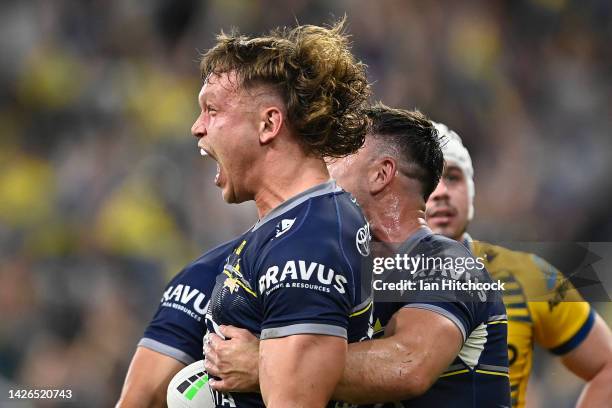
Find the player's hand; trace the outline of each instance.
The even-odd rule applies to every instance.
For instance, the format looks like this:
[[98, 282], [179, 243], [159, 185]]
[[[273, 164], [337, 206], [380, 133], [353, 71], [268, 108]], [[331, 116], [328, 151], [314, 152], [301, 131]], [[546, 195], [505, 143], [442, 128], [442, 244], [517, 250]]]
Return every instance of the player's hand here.
[[204, 367], [209, 374], [222, 380], [209, 379], [209, 384], [212, 389], [223, 392], [259, 392], [258, 364], [259, 354], [259, 340], [247, 330], [223, 325], [218, 327], [226, 340], [213, 333], [208, 334], [203, 350], [205, 357]]

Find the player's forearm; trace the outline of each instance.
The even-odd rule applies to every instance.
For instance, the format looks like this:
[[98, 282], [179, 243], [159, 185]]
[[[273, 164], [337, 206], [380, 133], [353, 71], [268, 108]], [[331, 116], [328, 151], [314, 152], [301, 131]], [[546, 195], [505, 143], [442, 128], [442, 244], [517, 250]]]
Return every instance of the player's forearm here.
[[126, 394], [121, 396], [115, 407], [116, 408], [151, 408], [160, 407], [158, 408], [166, 407], [166, 390], [162, 393], [156, 392], [134, 392], [133, 390], [129, 390]]
[[588, 382], [583, 389], [577, 404], [577, 408], [598, 407], [604, 407], [612, 401], [612, 387], [609, 385], [612, 384], [612, 361], [610, 361], [599, 371], [597, 375]]
[[346, 350], [346, 341], [340, 338], [328, 336], [306, 335], [298, 335], [277, 339], [268, 339], [260, 342], [259, 377], [262, 395], [266, 406], [270, 408], [281, 407], [325, 407], [331, 396], [334, 388], [340, 379], [345, 362]]
[[612, 333], [606, 324], [600, 316], [596, 315], [594, 324], [587, 337], [579, 346], [562, 357], [563, 364], [574, 374], [587, 381], [577, 405], [579, 407], [589, 407], [608, 406], [612, 398], [612, 390], [610, 386], [612, 383]]
[[335, 399], [361, 404], [410, 399], [425, 393], [457, 356], [463, 342], [459, 328], [447, 318], [431, 311], [409, 308], [404, 308], [394, 314], [385, 330], [385, 338], [350, 344], [343, 377], [334, 394]]
[[359, 404], [364, 404], [413, 398], [425, 392], [430, 386], [432, 381], [423, 372], [419, 372], [418, 365], [422, 358], [392, 337], [350, 344], [343, 376], [334, 393], [334, 399]]
[[141, 408], [166, 407], [166, 399], [167, 385], [169, 381], [155, 384], [147, 381], [144, 379], [132, 378], [130, 381], [126, 383], [123, 389], [119, 400], [117, 403], [115, 408]]
[[184, 364], [174, 359], [144, 347], [138, 347], [130, 365], [121, 394], [120, 398], [116, 406], [118, 408], [135, 408], [166, 407], [166, 396], [168, 384], [174, 375], [184, 367]]

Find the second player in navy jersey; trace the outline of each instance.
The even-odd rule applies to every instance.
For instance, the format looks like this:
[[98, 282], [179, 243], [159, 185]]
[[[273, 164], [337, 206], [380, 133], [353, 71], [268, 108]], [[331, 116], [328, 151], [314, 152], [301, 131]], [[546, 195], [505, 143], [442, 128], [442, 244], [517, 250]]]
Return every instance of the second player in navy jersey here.
[[[384, 335], [370, 342], [357, 344], [350, 348], [344, 377], [334, 395], [359, 403], [394, 402], [388, 406], [425, 407], [501, 407], [510, 405], [508, 371], [505, 309], [498, 293], [468, 290], [427, 290], [418, 283], [416, 291], [405, 293], [394, 303], [389, 303], [384, 293], [375, 293], [375, 330]], [[399, 253], [415, 259], [443, 259], [442, 267], [433, 264], [409, 274], [414, 282], [485, 283], [491, 279], [465, 247], [447, 238], [433, 235], [424, 225], [425, 202], [438, 183], [443, 167], [443, 156], [438, 135], [433, 124], [418, 112], [409, 112], [376, 105], [369, 113], [373, 123], [364, 147], [357, 154], [332, 164], [330, 171], [340, 184], [355, 195], [362, 205], [371, 224], [374, 237], [383, 243], [401, 243]], [[359, 379], [368, 371], [377, 373], [365, 382]], [[389, 208], [394, 210], [395, 218], [389, 216]]]
[[[405, 292], [401, 295], [387, 292], [378, 295], [387, 299], [377, 299], [374, 310], [375, 338], [382, 338], [394, 315], [401, 309], [417, 309], [430, 311], [445, 317], [454, 323], [461, 333], [462, 345], [456, 357], [426, 392], [401, 402], [402, 407], [464, 407], [509, 406], [508, 357], [505, 345], [507, 336], [507, 316], [499, 292], [492, 290], [440, 290]], [[413, 233], [399, 248], [399, 253], [413, 259], [443, 260], [447, 264], [465, 265], [467, 259], [472, 259], [471, 266], [454, 269], [437, 268], [422, 270], [408, 276], [419, 287], [419, 282], [438, 283], [445, 281], [492, 283], [486, 269], [478, 266], [477, 260], [464, 246], [443, 236], [434, 234], [425, 226]], [[406, 271], [392, 271], [385, 282], [398, 281], [406, 277]], [[379, 404], [376, 407], [394, 407], [399, 406], [395, 403]]]

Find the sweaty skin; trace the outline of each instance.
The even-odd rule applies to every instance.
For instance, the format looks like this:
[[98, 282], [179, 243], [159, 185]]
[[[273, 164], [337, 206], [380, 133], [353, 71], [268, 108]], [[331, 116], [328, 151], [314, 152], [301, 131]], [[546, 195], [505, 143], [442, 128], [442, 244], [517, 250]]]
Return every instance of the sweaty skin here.
[[[418, 396], [427, 391], [458, 353], [462, 343], [461, 332], [451, 321], [444, 317], [426, 310], [412, 309], [402, 309], [396, 313], [386, 329], [384, 338], [349, 344], [346, 362], [341, 379], [333, 394], [333, 399], [358, 404], [366, 404], [407, 399]], [[258, 380], [257, 351], [259, 340], [248, 331], [230, 326], [221, 326], [221, 332], [229, 341], [211, 333], [209, 343], [205, 345], [203, 351], [206, 356], [204, 366], [208, 373], [222, 380], [208, 380], [211, 388], [225, 392], [236, 391], [243, 392], [259, 390]]]

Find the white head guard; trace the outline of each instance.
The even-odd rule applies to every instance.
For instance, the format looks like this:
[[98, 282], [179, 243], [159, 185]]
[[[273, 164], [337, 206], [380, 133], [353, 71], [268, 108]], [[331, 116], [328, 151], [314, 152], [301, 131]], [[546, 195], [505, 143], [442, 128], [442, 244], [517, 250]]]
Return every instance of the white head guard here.
[[474, 215], [474, 199], [475, 193], [474, 178], [474, 174], [471, 157], [468, 151], [463, 144], [461, 139], [457, 133], [450, 129], [445, 124], [434, 122], [433, 123], [441, 138], [440, 142], [442, 149], [445, 161], [450, 162], [458, 166], [463, 172], [467, 182], [467, 188], [469, 204], [468, 209], [468, 220], [472, 219]]

